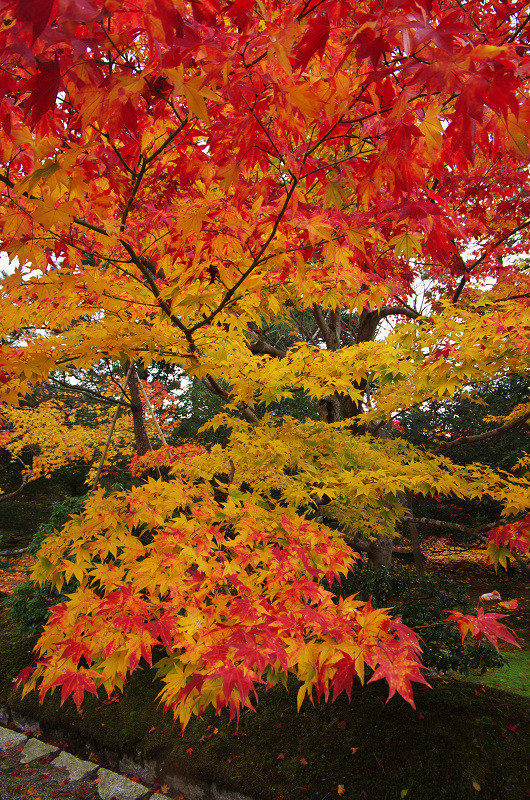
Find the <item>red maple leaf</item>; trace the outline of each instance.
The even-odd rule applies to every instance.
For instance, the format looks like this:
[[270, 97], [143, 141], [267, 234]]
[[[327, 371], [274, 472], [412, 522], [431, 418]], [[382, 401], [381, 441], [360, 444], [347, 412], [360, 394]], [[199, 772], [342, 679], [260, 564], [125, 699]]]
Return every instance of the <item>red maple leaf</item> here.
[[43, 31], [48, 23], [52, 10], [54, 0], [18, 0], [17, 7], [15, 14], [17, 19], [32, 26], [32, 45]]
[[302, 38], [293, 52], [295, 57], [294, 67], [303, 70], [307, 65], [312, 56], [317, 52], [322, 56], [330, 33], [330, 27], [329, 20], [326, 15], [322, 15], [309, 21], [308, 28]]
[[54, 105], [60, 86], [61, 74], [58, 60], [56, 59], [49, 61], [38, 61], [36, 74], [27, 82], [27, 88], [32, 91], [26, 102], [26, 116], [31, 116], [31, 121], [32, 125], [39, 121]]
[[387, 657], [380, 663], [369, 682], [386, 679], [389, 686], [389, 695], [387, 701], [397, 692], [415, 709], [412, 691], [411, 681], [419, 682], [430, 686], [420, 672], [421, 666], [417, 660], [411, 658], [410, 650], [401, 646], [396, 642], [390, 642], [385, 645], [383, 649]]
[[82, 703], [85, 690], [97, 696], [97, 692], [94, 681], [94, 677], [99, 677], [97, 672], [93, 670], [81, 669], [78, 671], [71, 669], [67, 669], [64, 673], [53, 682], [52, 685], [61, 685], [61, 706], [71, 694], [78, 710]]

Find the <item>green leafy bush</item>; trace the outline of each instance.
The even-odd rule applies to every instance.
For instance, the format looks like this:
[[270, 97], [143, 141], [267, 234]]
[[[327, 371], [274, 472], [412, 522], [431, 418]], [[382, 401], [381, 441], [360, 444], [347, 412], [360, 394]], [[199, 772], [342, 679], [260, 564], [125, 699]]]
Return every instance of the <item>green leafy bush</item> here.
[[56, 529], [62, 528], [72, 515], [78, 514], [83, 510], [87, 497], [86, 496], [72, 497], [62, 502], [54, 503], [48, 520], [40, 524], [36, 532], [32, 538], [28, 551], [31, 554], [36, 554], [39, 549], [44, 538], [50, 534]]
[[[46, 586], [42, 587], [31, 581], [18, 584], [10, 595], [5, 601], [10, 616], [20, 630], [27, 634], [38, 635], [50, 616], [50, 608], [61, 600], [63, 596], [75, 589], [76, 582], [74, 578], [64, 586], [61, 594], [51, 587]], [[68, 520], [70, 516], [80, 512], [83, 508], [87, 497], [72, 497], [65, 501], [53, 504], [49, 518], [46, 522], [42, 523], [32, 538], [28, 552], [35, 555], [39, 549], [44, 538], [63, 526]]]
[[489, 644], [463, 643], [457, 629], [445, 621], [448, 615], [447, 611], [456, 608], [465, 613], [475, 610], [465, 591], [453, 579], [425, 576], [419, 577], [412, 571], [400, 565], [393, 565], [387, 568], [372, 569], [357, 567], [340, 586], [334, 583], [333, 590], [342, 597], [357, 593], [360, 599], [366, 601], [371, 597], [374, 608], [393, 607], [393, 616], [398, 616], [421, 637], [423, 651], [422, 661], [425, 666], [440, 672], [454, 671], [466, 674], [470, 670], [495, 668], [505, 665], [505, 659]]
[[6, 602], [10, 616], [19, 629], [23, 629], [24, 633], [35, 635], [39, 635], [50, 614], [50, 607], [58, 602], [59, 596], [55, 590], [44, 588], [33, 582], [24, 582], [17, 585]]

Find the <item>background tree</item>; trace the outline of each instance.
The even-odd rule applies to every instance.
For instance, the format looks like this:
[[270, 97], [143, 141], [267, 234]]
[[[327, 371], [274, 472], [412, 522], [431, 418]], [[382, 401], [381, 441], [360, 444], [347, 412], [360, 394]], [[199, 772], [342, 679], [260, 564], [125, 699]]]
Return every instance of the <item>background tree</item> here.
[[[523, 411], [528, 408], [529, 388], [527, 376], [515, 374], [498, 377], [487, 384], [469, 385], [449, 399], [431, 401], [418, 408], [404, 411], [394, 421], [394, 435], [402, 436], [412, 443], [428, 442], [435, 452], [439, 452], [454, 444], [452, 459], [456, 464], [467, 465], [477, 462], [513, 475], [525, 474], [528, 467], [527, 455], [530, 444], [527, 415]], [[422, 519], [421, 527], [431, 535], [445, 535], [470, 544], [486, 540], [484, 533], [500, 515], [501, 509], [491, 497], [482, 497], [480, 501], [454, 497], [449, 498], [437, 495], [430, 497], [418, 497], [414, 505], [413, 516]], [[518, 559], [520, 567], [529, 569], [525, 560]], [[514, 407], [519, 410], [513, 414]]]

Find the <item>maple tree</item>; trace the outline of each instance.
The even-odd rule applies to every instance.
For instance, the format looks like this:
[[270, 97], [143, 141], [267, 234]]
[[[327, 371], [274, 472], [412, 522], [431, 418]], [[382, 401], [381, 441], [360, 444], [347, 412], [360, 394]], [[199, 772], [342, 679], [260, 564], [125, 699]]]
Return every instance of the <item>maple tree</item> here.
[[[74, 576], [80, 587], [54, 613], [39, 642], [40, 661], [24, 687], [61, 688], [79, 704], [85, 691], [115, 687], [161, 644], [167, 653], [157, 667], [164, 681], [163, 699], [183, 723], [210, 703], [237, 714], [258, 681], [274, 686], [294, 670], [301, 682], [299, 697], [349, 691], [355, 675], [363, 680], [365, 666], [412, 702], [410, 681], [421, 681], [418, 639], [399, 621], [352, 598], [337, 602], [324, 583], [347, 573], [355, 557], [341, 535], [309, 518], [323, 501], [356, 543], [368, 542], [374, 556], [388, 550], [408, 492], [495, 499], [508, 526], [492, 538], [492, 557], [502, 561], [502, 546], [526, 551], [530, 482], [477, 464], [458, 466], [447, 455], [459, 441], [446, 441], [438, 453], [378, 434], [403, 410], [497, 375], [528, 371], [530, 285], [524, 259], [530, 195], [526, 189], [529, 128], [527, 4], [413, 0], [399, 2], [204, 0], [59, 0], [40, 3], [0, 0], [0, 123], [0, 243], [12, 262], [0, 299], [5, 331], [0, 350], [0, 400], [15, 408], [37, 383], [70, 366], [85, 370], [105, 359], [122, 363], [162, 361], [183, 370], [227, 403], [210, 424], [230, 429], [228, 445], [140, 448], [132, 470], [164, 469], [167, 480], [148, 478], [128, 492], [94, 492], [83, 513], [43, 543], [33, 578], [60, 586]], [[320, 422], [257, 411], [301, 391], [318, 402]], [[273, 325], [291, 326], [294, 312], [312, 317], [316, 328], [284, 349], [270, 340]], [[483, 611], [472, 620], [455, 617], [462, 630], [492, 640], [510, 633]], [[525, 404], [513, 408], [501, 428], [529, 418]], [[388, 336], [376, 336], [381, 324], [394, 321]]]
[[[3, 447], [23, 466], [23, 485], [42, 477], [50, 477], [57, 468], [76, 463], [87, 463], [86, 480], [90, 485], [98, 472], [98, 462], [103, 468], [106, 461], [112, 473], [118, 474], [116, 468], [126, 466], [136, 451], [147, 452], [152, 442], [165, 443], [165, 437], [161, 430], [160, 424], [168, 434], [179, 426], [175, 413], [175, 400], [160, 381], [140, 381], [135, 372], [136, 392], [131, 394], [131, 375], [124, 391], [123, 375], [118, 381], [112, 372], [106, 376], [75, 374], [76, 382], [53, 381], [50, 385], [40, 385], [39, 390], [19, 406], [4, 406], [1, 439]], [[139, 435], [135, 425], [135, 400], [137, 405], [136, 415], [142, 419]], [[0, 494], [0, 500], [11, 497], [14, 493]]]

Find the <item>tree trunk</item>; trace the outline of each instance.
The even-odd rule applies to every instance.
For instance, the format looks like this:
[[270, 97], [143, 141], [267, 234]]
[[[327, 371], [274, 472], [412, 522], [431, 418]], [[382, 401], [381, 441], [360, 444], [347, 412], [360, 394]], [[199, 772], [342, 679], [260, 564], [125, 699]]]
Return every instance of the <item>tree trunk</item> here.
[[[423, 577], [425, 574], [425, 562], [422, 554], [418, 530], [417, 526], [413, 519], [407, 518], [407, 515], [404, 520], [407, 524], [409, 536], [411, 542], [416, 572], [419, 577]], [[413, 493], [409, 492], [407, 495], [407, 502], [410, 515], [414, 515], [413, 504]]]
[[363, 537], [358, 535], [351, 536], [346, 528], [345, 533], [345, 539], [350, 546], [356, 551], [366, 553], [372, 566], [377, 567], [386, 567], [390, 566], [392, 562], [393, 542], [394, 538], [392, 534], [386, 535], [381, 534], [372, 540]]
[[[135, 437], [137, 454], [144, 455], [152, 449], [146, 427], [138, 376], [134, 365], [129, 380], [129, 386], [132, 408], [131, 412]], [[126, 365], [126, 370], [128, 369], [128, 365]]]
[[387, 535], [380, 535], [374, 540], [369, 542], [368, 557], [372, 565], [377, 568], [380, 567], [388, 567], [392, 564], [393, 541], [393, 534]]

